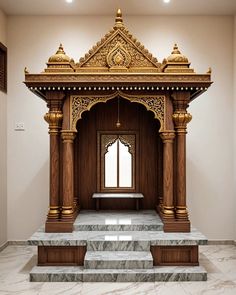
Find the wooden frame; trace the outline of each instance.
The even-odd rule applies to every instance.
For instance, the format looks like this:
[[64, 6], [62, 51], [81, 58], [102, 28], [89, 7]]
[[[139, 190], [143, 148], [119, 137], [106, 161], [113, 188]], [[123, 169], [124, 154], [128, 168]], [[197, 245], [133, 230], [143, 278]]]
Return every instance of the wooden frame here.
[[7, 93], [7, 47], [0, 42], [0, 91]]
[[[97, 134], [97, 191], [100, 192], [118, 192], [116, 193], [125, 192], [138, 192], [139, 187], [138, 185], [139, 167], [137, 159], [138, 159], [139, 153], [139, 137], [138, 132], [130, 131], [120, 131], [116, 130], [118, 131], [98, 131]], [[115, 136], [124, 135], [134, 135], [135, 137], [135, 143], [134, 152], [130, 155], [132, 155], [132, 187], [130, 188], [125, 188], [120, 187], [116, 188], [106, 188], [105, 185], [105, 169], [104, 165], [105, 159], [104, 160], [105, 153], [101, 148], [102, 141], [101, 138], [102, 135], [117, 135]]]

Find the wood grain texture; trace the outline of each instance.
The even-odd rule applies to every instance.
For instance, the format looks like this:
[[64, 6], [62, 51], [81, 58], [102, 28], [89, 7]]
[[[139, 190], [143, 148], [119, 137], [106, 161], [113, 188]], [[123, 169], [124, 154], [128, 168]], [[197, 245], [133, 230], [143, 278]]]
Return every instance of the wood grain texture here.
[[73, 226], [74, 220], [69, 221], [65, 221], [59, 220], [61, 221], [56, 221], [50, 222], [52, 221], [46, 221], [45, 226], [45, 232], [50, 233], [60, 233], [73, 232]]
[[[161, 166], [158, 162], [162, 160], [162, 154], [158, 154], [160, 147], [161, 140], [159, 137], [159, 121], [155, 120], [153, 114], [147, 111], [145, 107], [139, 104], [130, 102], [124, 99], [120, 99], [120, 118], [121, 126], [118, 130], [125, 131], [134, 131], [139, 133], [139, 152], [140, 156], [137, 163], [137, 183], [136, 192], [142, 192], [145, 198], [140, 203], [140, 209], [153, 209], [158, 202], [158, 184], [162, 175]], [[78, 153], [77, 158], [78, 171], [75, 188], [78, 190], [74, 193], [79, 196], [79, 202], [82, 209], [95, 209], [96, 205], [94, 200], [92, 200], [92, 194], [97, 191], [97, 131], [117, 131], [116, 125], [117, 117], [117, 98], [104, 104], [97, 104], [88, 112], [83, 113], [81, 121], [80, 119], [77, 126], [78, 136], [75, 141], [75, 153]], [[103, 209], [135, 209], [135, 204], [133, 200], [124, 200], [116, 202], [113, 200], [103, 200], [101, 205]]]
[[151, 251], [153, 258], [154, 262], [154, 266], [197, 266], [199, 265], [198, 256], [198, 246], [151, 246]]
[[60, 138], [59, 134], [51, 134], [50, 137], [50, 205], [53, 206], [59, 206], [60, 184], [60, 173], [59, 175], [60, 167], [60, 162], [59, 164], [60, 158], [60, 147], [59, 142]]
[[86, 251], [86, 246], [38, 246], [38, 266], [83, 266], [84, 264], [84, 259]]

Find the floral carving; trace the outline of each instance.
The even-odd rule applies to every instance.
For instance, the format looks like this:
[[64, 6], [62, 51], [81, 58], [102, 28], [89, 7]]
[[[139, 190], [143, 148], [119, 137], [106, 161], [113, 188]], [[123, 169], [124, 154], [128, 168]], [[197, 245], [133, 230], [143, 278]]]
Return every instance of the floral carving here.
[[130, 102], [134, 102], [139, 103], [145, 106], [147, 110], [153, 111], [155, 118], [159, 120], [161, 126], [159, 131], [162, 131], [165, 127], [165, 96], [161, 95], [131, 95], [118, 91], [108, 95], [91, 95], [71, 96], [71, 129], [76, 131], [76, 125], [78, 120], [81, 119], [82, 113], [85, 111], [89, 111], [93, 105], [102, 102], [104, 103], [113, 98], [119, 96], [129, 100]]

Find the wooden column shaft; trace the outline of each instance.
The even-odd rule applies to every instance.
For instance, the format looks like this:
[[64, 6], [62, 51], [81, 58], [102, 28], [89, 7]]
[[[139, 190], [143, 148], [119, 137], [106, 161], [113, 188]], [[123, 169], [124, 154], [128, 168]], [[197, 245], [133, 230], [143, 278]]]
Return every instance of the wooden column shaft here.
[[177, 174], [177, 206], [186, 206], [186, 137], [185, 133], [178, 133], [178, 131], [176, 136], [177, 152], [177, 168], [176, 166]]
[[63, 130], [61, 134], [63, 142], [63, 188], [62, 215], [62, 219], [73, 219], [74, 209], [74, 155], [74, 145], [73, 141], [75, 137], [75, 133], [71, 131], [69, 131]]
[[188, 220], [188, 215], [186, 203], [186, 138], [187, 130], [186, 132], [187, 125], [191, 120], [192, 116], [184, 110], [180, 110], [176, 111], [173, 115], [173, 119], [175, 124], [176, 130], [177, 157], [177, 168], [176, 166], [177, 173], [176, 178], [177, 176], [176, 183], [177, 194], [176, 205], [176, 215], [177, 219], [182, 220]]
[[59, 208], [59, 181], [60, 177], [59, 172], [59, 164], [60, 155], [59, 140], [60, 138], [58, 134], [50, 134], [50, 205], [53, 206], [58, 206]]
[[52, 110], [44, 116], [45, 120], [49, 123], [50, 145], [50, 187], [49, 191], [50, 195], [49, 205], [48, 220], [52, 221], [59, 219], [60, 211], [59, 197], [60, 187], [59, 161], [60, 159], [60, 139], [59, 132], [61, 127], [61, 123], [63, 116], [61, 110], [55, 109], [57, 110]]
[[164, 132], [166, 133], [161, 133], [161, 137], [163, 141], [163, 213], [162, 211], [164, 219], [165, 218], [170, 218], [170, 219], [174, 218], [174, 214], [173, 193], [173, 141], [175, 136], [174, 132]]

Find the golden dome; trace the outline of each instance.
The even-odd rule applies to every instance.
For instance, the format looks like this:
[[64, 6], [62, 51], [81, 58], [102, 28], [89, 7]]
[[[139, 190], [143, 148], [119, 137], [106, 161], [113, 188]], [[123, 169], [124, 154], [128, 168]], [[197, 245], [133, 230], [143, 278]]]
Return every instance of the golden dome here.
[[52, 55], [49, 59], [48, 62], [51, 63], [57, 63], [70, 62], [71, 58], [65, 54], [65, 52], [61, 43], [58, 50], [57, 50], [56, 54]]
[[167, 62], [182, 63], [187, 63], [189, 62], [187, 57], [186, 57], [182, 54], [181, 53], [178, 48], [177, 44], [175, 44], [173, 50], [171, 54], [167, 59]]

